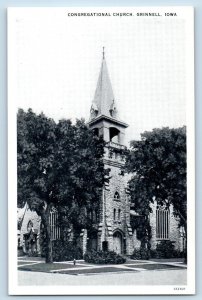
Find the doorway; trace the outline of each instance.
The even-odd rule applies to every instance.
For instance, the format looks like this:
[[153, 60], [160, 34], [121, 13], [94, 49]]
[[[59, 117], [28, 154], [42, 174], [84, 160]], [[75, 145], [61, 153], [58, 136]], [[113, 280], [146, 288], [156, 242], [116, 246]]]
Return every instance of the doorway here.
[[113, 236], [113, 248], [114, 252], [118, 253], [116, 254], [121, 254], [122, 252], [122, 234], [120, 232], [116, 231]]

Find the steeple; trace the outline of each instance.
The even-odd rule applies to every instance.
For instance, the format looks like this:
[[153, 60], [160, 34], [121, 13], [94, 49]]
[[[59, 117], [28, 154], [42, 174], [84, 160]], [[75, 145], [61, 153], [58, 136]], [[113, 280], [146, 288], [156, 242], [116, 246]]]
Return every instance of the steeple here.
[[105, 56], [104, 48], [103, 46], [102, 58], [102, 62], [98, 80], [96, 89], [90, 112], [91, 112], [90, 120], [92, 120], [97, 117], [102, 115], [107, 117], [111, 117], [117, 119], [118, 119], [117, 115], [117, 111], [115, 101], [111, 83], [107, 67]]
[[112, 142], [120, 145], [124, 145], [124, 141], [125, 129], [129, 126], [118, 118], [117, 111], [114, 96], [110, 80], [106, 63], [105, 56], [104, 48], [103, 46], [102, 58], [102, 62], [98, 80], [96, 89], [90, 112], [90, 119], [88, 123], [89, 127], [94, 130], [97, 135], [102, 135], [106, 142]]

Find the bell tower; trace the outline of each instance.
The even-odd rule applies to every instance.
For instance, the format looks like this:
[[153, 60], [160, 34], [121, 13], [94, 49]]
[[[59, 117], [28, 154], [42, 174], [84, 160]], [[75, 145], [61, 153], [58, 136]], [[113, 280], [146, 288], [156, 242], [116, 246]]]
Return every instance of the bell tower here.
[[103, 47], [101, 67], [95, 92], [90, 111], [90, 119], [88, 123], [90, 129], [94, 130], [95, 134], [102, 135], [106, 143], [104, 159], [105, 168], [110, 168], [110, 179], [108, 187], [103, 187], [101, 201], [100, 199], [99, 221], [97, 235], [97, 249], [102, 250], [106, 249], [120, 253], [129, 255], [132, 254], [133, 249], [132, 242], [132, 230], [130, 224], [130, 208], [129, 197], [127, 193], [127, 180], [126, 175], [121, 175], [121, 168], [124, 164], [124, 160], [121, 154], [122, 150], [126, 147], [124, 145], [125, 129], [129, 126], [120, 119], [107, 67], [105, 56], [104, 47]]
[[106, 142], [114, 142], [121, 145], [124, 145], [124, 140], [125, 130], [128, 126], [127, 124], [119, 119], [118, 112], [113, 92], [110, 80], [106, 62], [105, 58], [104, 47], [103, 48], [103, 54], [101, 66], [96, 89], [93, 101], [91, 107], [90, 112], [90, 116], [89, 127], [94, 130], [98, 135], [102, 135]]

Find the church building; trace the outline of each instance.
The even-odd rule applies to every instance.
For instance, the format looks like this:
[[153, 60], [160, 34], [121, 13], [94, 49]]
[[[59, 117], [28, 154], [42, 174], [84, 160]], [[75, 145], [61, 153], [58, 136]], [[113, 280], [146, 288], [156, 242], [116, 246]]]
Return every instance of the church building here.
[[[139, 249], [140, 243], [137, 237], [136, 227], [131, 228], [131, 218], [137, 218], [139, 217], [131, 206], [130, 201], [130, 196], [127, 188], [128, 176], [122, 174], [121, 168], [124, 164], [124, 160], [121, 154], [125, 148], [124, 139], [127, 130], [128, 124], [124, 121], [120, 119], [107, 67], [104, 50], [103, 49], [101, 67], [93, 101], [90, 110], [90, 117], [88, 125], [97, 135], [102, 135], [106, 143], [104, 159], [105, 168], [110, 169], [110, 179], [108, 184], [103, 187], [100, 202], [98, 216], [94, 218], [94, 225], [90, 233], [84, 228], [80, 234], [80, 245], [84, 254], [89, 249], [114, 251], [119, 254], [132, 255], [135, 249]], [[175, 242], [175, 248], [182, 251], [182, 237], [178, 225], [178, 221], [173, 214], [172, 206], [168, 211], [159, 207], [154, 203], [152, 206], [152, 212], [150, 215], [150, 222], [152, 235], [151, 246], [154, 250], [158, 242], [164, 240], [170, 240]], [[33, 237], [32, 247], [34, 247], [39, 254], [40, 252], [39, 238], [40, 234], [40, 219], [35, 212], [31, 212], [27, 206], [26, 206], [22, 222], [20, 237], [20, 245], [23, 245], [24, 252], [28, 251], [27, 241], [30, 239], [30, 231]], [[56, 227], [57, 211], [53, 211], [50, 216], [50, 220], [52, 231], [52, 240], [60, 238], [60, 229]], [[70, 240], [73, 233], [70, 228]], [[91, 212], [93, 217], [95, 212]]]
[[94, 247], [101, 250], [105, 249], [112, 250], [116, 252], [131, 255], [133, 251], [132, 230], [130, 223], [130, 207], [129, 196], [127, 192], [127, 177], [121, 174], [121, 168], [124, 163], [121, 153], [125, 147], [124, 143], [125, 131], [128, 125], [119, 118], [114, 95], [108, 72], [104, 51], [103, 50], [103, 55], [100, 72], [95, 93], [90, 112], [90, 119], [88, 124], [90, 129], [94, 130], [96, 134], [101, 135], [107, 144], [106, 145], [104, 160], [105, 167], [110, 169], [110, 178], [108, 187], [103, 187], [100, 205], [99, 221], [97, 234], [94, 234]]

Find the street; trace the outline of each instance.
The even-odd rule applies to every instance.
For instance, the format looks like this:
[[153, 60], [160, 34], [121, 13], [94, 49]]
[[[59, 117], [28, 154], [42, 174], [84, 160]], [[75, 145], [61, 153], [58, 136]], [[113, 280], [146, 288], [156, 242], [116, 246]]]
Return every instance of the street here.
[[159, 270], [145, 271], [125, 273], [123, 272], [110, 274], [108, 273], [104, 273], [92, 275], [79, 275], [79, 276], [64, 274], [52, 273], [42, 273], [34, 272], [18, 271], [18, 285], [33, 285], [38, 286], [45, 285], [43, 286], [49, 285], [53, 286], [54, 285], [179, 285], [186, 285], [187, 277], [187, 269], [181, 269], [179, 270]]

